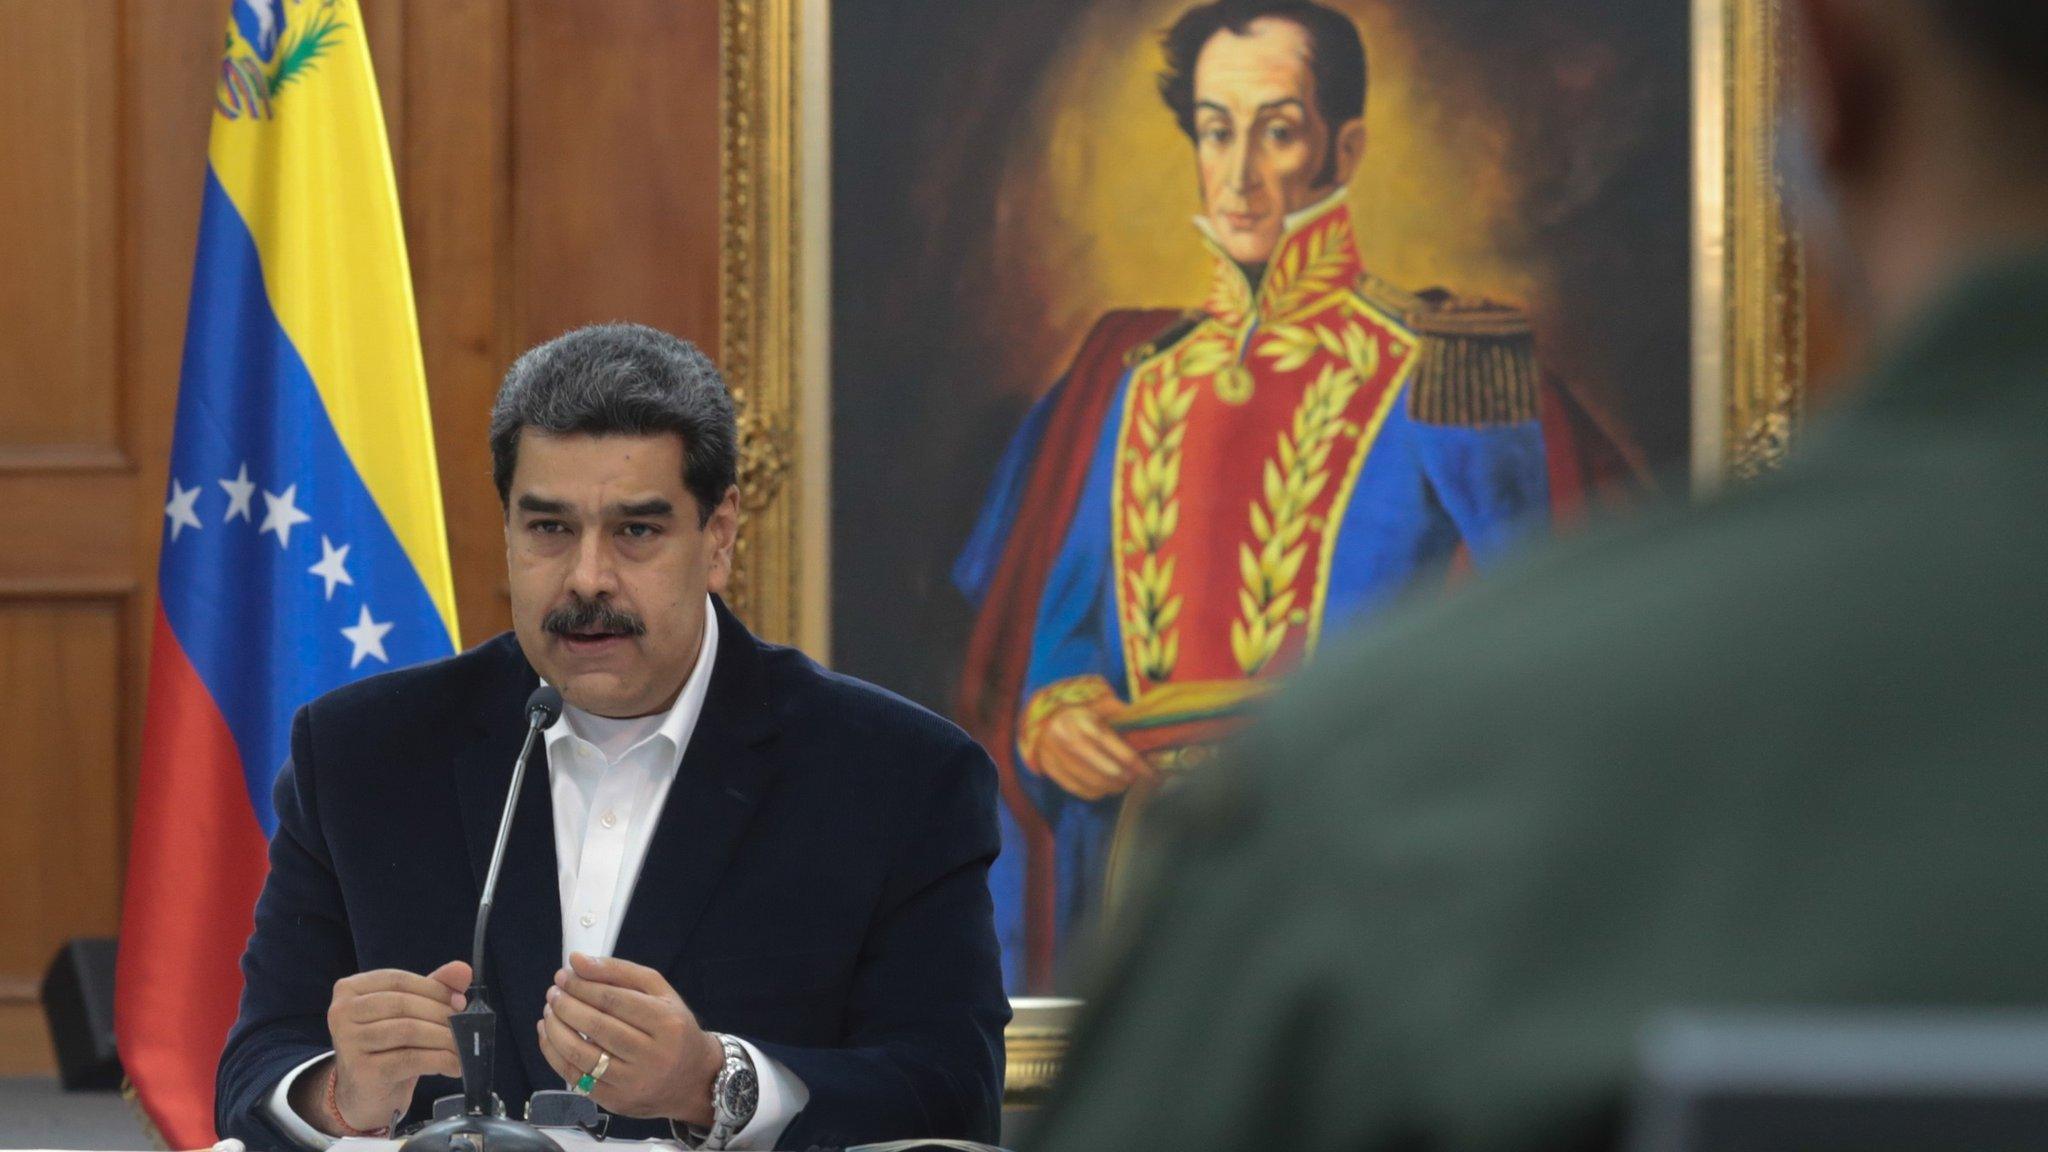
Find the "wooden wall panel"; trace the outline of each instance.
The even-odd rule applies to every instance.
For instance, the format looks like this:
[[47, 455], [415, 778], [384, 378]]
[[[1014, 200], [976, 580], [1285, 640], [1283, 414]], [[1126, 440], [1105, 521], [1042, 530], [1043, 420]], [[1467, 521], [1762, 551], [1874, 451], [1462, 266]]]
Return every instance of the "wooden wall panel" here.
[[[53, 600], [19, 599], [0, 602], [0, 699], [8, 699], [12, 715], [32, 720], [9, 725], [10, 770], [0, 774], [0, 808], [11, 824], [0, 842], [0, 925], [0, 1003], [28, 1001], [58, 942], [76, 935], [111, 935], [118, 925], [120, 799], [117, 724], [121, 706], [119, 599]], [[32, 1051], [0, 1052], [0, 1071], [33, 1069], [39, 1062]]]
[[617, 0], [596, 6], [579, 0], [518, 0], [514, 7], [513, 171], [518, 332], [524, 344], [543, 340], [577, 325], [609, 320], [636, 320], [680, 334], [707, 349], [717, 348], [718, 202], [718, 5], [704, 0]]
[[[0, 1075], [48, 1070], [51, 1059], [34, 994], [43, 969], [67, 935], [113, 931], [135, 782], [165, 484], [216, 69], [227, 0], [91, 0], [45, 4], [0, 2], [0, 455], [0, 500], [19, 545], [0, 552], [0, 691], [65, 691], [64, 708], [23, 710], [25, 734], [0, 746], [0, 801], [6, 802], [0, 882]], [[489, 404], [505, 367], [522, 347], [579, 323], [625, 317], [666, 327], [715, 349], [718, 307], [718, 4], [698, 0], [360, 0], [388, 124], [412, 262], [464, 637], [472, 644], [508, 626], [500, 519], [485, 440]], [[51, 773], [49, 748], [69, 750], [62, 774]]]
[[7, 413], [0, 440], [6, 451], [87, 447], [107, 455], [116, 445], [115, 331], [118, 143], [116, 125], [118, 54], [111, 5], [79, 7], [15, 3], [0, 9], [0, 122], [8, 125], [8, 140], [0, 161], [0, 268], [9, 272], [0, 278], [0, 409]]
[[510, 321], [512, 292], [510, 8], [506, 0], [450, 0], [409, 10], [407, 125], [399, 168], [462, 632], [465, 643], [474, 644], [511, 626], [505, 588], [502, 523], [486, 446], [489, 410], [499, 379], [519, 347]]

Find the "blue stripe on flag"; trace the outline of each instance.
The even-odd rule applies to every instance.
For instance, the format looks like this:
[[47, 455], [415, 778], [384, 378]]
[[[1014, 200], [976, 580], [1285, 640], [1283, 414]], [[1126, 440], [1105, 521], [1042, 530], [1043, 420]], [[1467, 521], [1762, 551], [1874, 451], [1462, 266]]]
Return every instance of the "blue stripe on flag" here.
[[[298, 707], [332, 688], [375, 672], [450, 654], [449, 634], [425, 587], [346, 454], [305, 365], [271, 309], [256, 243], [232, 201], [208, 168], [171, 463], [172, 502], [182, 494], [198, 526], [167, 513], [159, 573], [161, 599], [168, 621], [234, 733], [251, 802], [266, 836], [275, 830], [270, 787], [288, 752], [290, 717]], [[245, 465], [251, 491], [248, 516], [229, 520], [230, 491]], [[347, 556], [327, 569], [348, 574], [348, 584], [310, 571], [343, 546]], [[292, 519], [288, 507], [309, 518], [264, 532], [265, 522]]]

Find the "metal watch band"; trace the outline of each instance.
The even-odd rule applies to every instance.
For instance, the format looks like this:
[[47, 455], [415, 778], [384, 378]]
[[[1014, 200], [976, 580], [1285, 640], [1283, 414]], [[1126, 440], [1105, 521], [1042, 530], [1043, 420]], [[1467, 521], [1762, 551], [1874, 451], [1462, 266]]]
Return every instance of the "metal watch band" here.
[[730, 1036], [715, 1034], [724, 1053], [724, 1063], [713, 1084], [714, 1123], [701, 1147], [708, 1150], [720, 1150], [751, 1121], [758, 1107], [758, 1078], [752, 1059], [745, 1048]]

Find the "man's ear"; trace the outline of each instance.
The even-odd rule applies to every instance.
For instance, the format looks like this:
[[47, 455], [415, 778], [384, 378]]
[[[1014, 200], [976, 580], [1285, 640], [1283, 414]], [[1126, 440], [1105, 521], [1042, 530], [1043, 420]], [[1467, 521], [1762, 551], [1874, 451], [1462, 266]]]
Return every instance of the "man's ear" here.
[[1356, 118], [1344, 123], [1337, 132], [1332, 144], [1336, 151], [1334, 169], [1335, 183], [1340, 186], [1349, 184], [1365, 152], [1367, 141], [1367, 132], [1362, 118]]
[[732, 575], [739, 519], [738, 498], [740, 493], [736, 485], [728, 489], [705, 525], [705, 531], [709, 534], [713, 552], [708, 580], [708, 590], [722, 595], [729, 585]]

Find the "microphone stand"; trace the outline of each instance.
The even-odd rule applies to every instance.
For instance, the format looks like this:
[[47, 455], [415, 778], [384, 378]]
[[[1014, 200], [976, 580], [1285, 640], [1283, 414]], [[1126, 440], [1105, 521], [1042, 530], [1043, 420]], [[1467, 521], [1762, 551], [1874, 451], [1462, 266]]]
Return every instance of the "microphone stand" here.
[[530, 753], [543, 729], [552, 724], [563, 706], [559, 691], [542, 684], [527, 700], [528, 729], [515, 765], [482, 892], [473, 936], [472, 973], [465, 1007], [449, 1017], [462, 1069], [463, 1094], [441, 1097], [433, 1106], [436, 1119], [404, 1142], [399, 1152], [564, 1152], [559, 1144], [531, 1124], [506, 1118], [502, 1101], [491, 1091], [495, 1060], [496, 1014], [487, 1004], [483, 969], [485, 931]]

